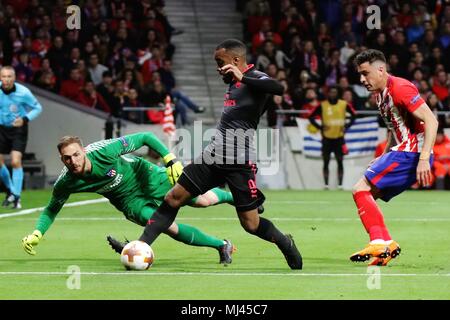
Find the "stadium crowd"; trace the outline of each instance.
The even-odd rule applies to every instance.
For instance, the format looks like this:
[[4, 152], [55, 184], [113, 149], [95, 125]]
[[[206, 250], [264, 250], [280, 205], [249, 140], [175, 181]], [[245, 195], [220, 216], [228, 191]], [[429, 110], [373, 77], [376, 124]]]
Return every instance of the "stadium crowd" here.
[[[450, 111], [449, 81], [450, 63], [450, 4], [445, 1], [399, 0], [388, 1], [382, 0], [306, 0], [302, 1], [288, 0], [249, 0], [236, 2], [243, 15], [243, 29], [246, 42], [251, 48], [253, 55], [253, 62], [258, 68], [281, 81], [286, 89], [281, 99], [277, 97], [271, 102], [267, 116], [270, 127], [276, 125], [276, 109], [299, 110], [302, 117], [308, 117], [308, 112], [316, 107], [326, 96], [329, 86], [337, 85], [340, 89], [341, 98], [357, 110], [376, 110], [376, 101], [359, 82], [359, 77], [353, 65], [353, 58], [360, 52], [368, 48], [377, 49], [385, 53], [389, 64], [389, 72], [396, 76], [403, 77], [413, 82], [425, 100], [434, 111]], [[365, 9], [372, 4], [379, 6], [381, 14], [381, 29], [368, 29], [366, 23], [368, 16]], [[450, 118], [440, 115], [439, 120], [441, 126], [446, 127], [450, 126]], [[286, 116], [283, 122], [287, 125], [295, 125], [294, 116]]]
[[[396, 76], [403, 77], [414, 83], [423, 98], [438, 117], [440, 132], [435, 151], [437, 158], [434, 173], [437, 178], [436, 187], [443, 189], [443, 176], [449, 177], [448, 160], [450, 156], [449, 140], [442, 129], [450, 127], [450, 115], [437, 114], [438, 111], [450, 111], [450, 2], [438, 0], [425, 1], [421, 0], [314, 0], [249, 0], [237, 2], [237, 7], [243, 14], [243, 31], [245, 40], [252, 52], [252, 61], [258, 69], [281, 81], [285, 89], [283, 96], [276, 96], [269, 102], [267, 116], [268, 125], [272, 127], [277, 125], [277, 110], [299, 111], [294, 113], [280, 115], [282, 124], [286, 126], [296, 125], [295, 117], [307, 118], [320, 103], [328, 98], [328, 89], [336, 85], [340, 90], [340, 98], [346, 101], [357, 112], [363, 110], [377, 110], [375, 96], [370, 94], [359, 82], [359, 77], [353, 65], [353, 60], [358, 53], [369, 48], [378, 49], [385, 54], [388, 64], [388, 72]], [[369, 15], [365, 9], [371, 5], [376, 5], [380, 8], [381, 18], [381, 29], [369, 29], [366, 24]]]
[[[279, 80], [284, 85], [284, 94], [270, 99], [267, 114], [268, 125], [274, 127], [277, 123], [276, 110], [290, 110], [299, 112], [283, 116], [283, 125], [296, 125], [295, 116], [306, 118], [325, 99], [331, 86], [338, 86], [341, 98], [356, 110], [376, 110], [376, 101], [359, 82], [359, 78], [353, 66], [353, 58], [360, 52], [368, 48], [380, 49], [387, 56], [389, 73], [408, 79], [416, 85], [423, 98], [434, 111], [450, 111], [450, 4], [441, 0], [316, 0], [236, 0], [237, 8], [243, 13], [243, 36], [252, 54], [251, 61], [258, 69]], [[164, 103], [165, 95], [170, 94], [175, 103], [175, 110], [182, 124], [187, 124], [186, 109], [200, 112], [204, 111], [176, 88], [176, 82], [172, 68], [172, 57], [176, 49], [170, 39], [182, 31], [173, 27], [164, 11], [164, 0], [92, 0], [78, 1], [56, 0], [0, 0], [0, 65], [12, 65], [20, 82], [33, 84], [85, 105], [138, 123], [162, 123], [164, 112], [157, 108], [143, 112], [123, 112], [123, 107], [157, 107]], [[82, 30], [67, 30], [66, 25], [67, 16], [66, 9], [69, 4], [78, 4], [81, 9]], [[366, 8], [373, 3], [381, 8], [381, 29], [368, 29]], [[450, 117], [440, 113], [438, 117], [441, 128], [450, 127]]]
[[[138, 123], [161, 123], [163, 116], [162, 111], [157, 108], [144, 112], [122, 112], [123, 107], [158, 107], [163, 103], [167, 94], [171, 95], [182, 124], [187, 123], [186, 108], [190, 108], [195, 112], [202, 112], [203, 108], [195, 104], [185, 95], [177, 90], [171, 62], [176, 47], [171, 43], [171, 37], [182, 32], [171, 25], [164, 11], [164, 1], [160, 0], [105, 1], [101, 0], [71, 1], [23, 0], [0, 0], [0, 65], [13, 65], [19, 82], [29, 83], [61, 95], [86, 106], [104, 111], [116, 117], [122, 117]], [[66, 10], [70, 4], [77, 4], [81, 9], [81, 30], [70, 30], [66, 28], [67, 15]]]

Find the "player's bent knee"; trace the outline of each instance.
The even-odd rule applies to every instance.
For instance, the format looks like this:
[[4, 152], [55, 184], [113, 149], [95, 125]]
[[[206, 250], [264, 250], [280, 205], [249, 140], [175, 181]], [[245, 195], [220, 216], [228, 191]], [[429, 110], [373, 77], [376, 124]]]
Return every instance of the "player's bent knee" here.
[[195, 206], [198, 207], [206, 207], [210, 206], [210, 203], [207, 198], [201, 195], [199, 196], [198, 196], [195, 202]]
[[241, 226], [245, 229], [244, 230], [251, 234], [255, 234], [256, 233], [259, 226], [259, 216], [257, 215], [251, 214], [248, 212], [246, 213], [240, 213], [238, 214]]
[[258, 225], [254, 223], [241, 221], [241, 225], [244, 229], [247, 232], [251, 234], [256, 234], [258, 227]]
[[174, 208], [178, 208], [184, 205], [191, 197], [190, 193], [180, 185], [176, 184], [165, 196], [164, 199], [170, 206]]
[[371, 189], [371, 188], [369, 184], [365, 178], [361, 178], [352, 188], [352, 192], [354, 196], [357, 192], [364, 191], [370, 191]]

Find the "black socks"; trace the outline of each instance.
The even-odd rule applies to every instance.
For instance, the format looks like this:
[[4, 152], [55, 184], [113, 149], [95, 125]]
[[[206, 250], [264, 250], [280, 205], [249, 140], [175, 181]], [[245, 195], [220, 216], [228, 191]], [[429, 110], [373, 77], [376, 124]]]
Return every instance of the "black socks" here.
[[275, 243], [281, 250], [285, 249], [287, 250], [290, 246], [290, 240], [282, 233], [278, 230], [270, 220], [260, 217], [260, 221], [257, 231], [256, 229], [255, 235], [267, 241]]
[[173, 222], [178, 212], [179, 208], [172, 208], [167, 202], [163, 201], [162, 203], [149, 220], [146, 226], [143, 233], [139, 239], [141, 241], [143, 241], [150, 245], [154, 242], [154, 241], [162, 232], [166, 231]]

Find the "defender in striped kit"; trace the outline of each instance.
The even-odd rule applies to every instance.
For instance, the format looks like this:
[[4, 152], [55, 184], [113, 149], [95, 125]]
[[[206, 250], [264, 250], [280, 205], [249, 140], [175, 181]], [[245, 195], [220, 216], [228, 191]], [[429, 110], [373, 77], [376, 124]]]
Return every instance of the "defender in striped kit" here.
[[417, 181], [421, 186], [429, 186], [432, 180], [431, 168], [433, 159], [431, 154], [435, 141], [438, 125], [437, 119], [422, 98], [414, 85], [407, 80], [387, 74], [385, 54], [377, 50], [369, 49], [357, 55], [354, 62], [360, 77], [361, 83], [371, 92], [376, 95], [379, 111], [388, 129], [388, 142], [383, 154], [371, 162], [363, 177], [354, 186], [353, 197], [363, 224], [370, 237], [370, 243], [362, 250], [355, 253], [349, 258], [353, 261], [365, 261], [374, 258], [370, 265], [385, 265], [400, 253], [400, 247], [397, 242], [393, 241], [385, 225], [382, 213], [375, 200], [379, 198], [387, 202], [392, 198], [407, 189]]

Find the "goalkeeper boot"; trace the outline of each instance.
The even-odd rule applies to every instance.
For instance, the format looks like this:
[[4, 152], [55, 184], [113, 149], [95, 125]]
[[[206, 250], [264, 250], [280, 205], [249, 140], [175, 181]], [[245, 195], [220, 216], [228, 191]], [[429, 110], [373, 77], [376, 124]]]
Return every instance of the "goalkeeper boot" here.
[[6, 195], [5, 199], [2, 203], [2, 207], [6, 207], [5, 208], [10, 206], [14, 201], [14, 196], [11, 191], [8, 190], [7, 194]]
[[296, 246], [293, 238], [291, 234], [286, 234], [286, 236], [290, 242], [288, 247], [286, 248], [280, 248], [280, 249], [283, 253], [288, 264], [291, 269], [296, 269], [301, 270], [303, 265], [302, 261], [302, 257]]
[[232, 253], [236, 251], [236, 247], [231, 243], [231, 241], [225, 239], [225, 244], [219, 248], [218, 248], [220, 259], [219, 263], [222, 264], [227, 265], [232, 263]]
[[121, 254], [123, 249], [125, 246], [125, 245], [129, 243], [129, 240], [125, 238], [125, 242], [123, 243], [113, 238], [112, 236], [108, 235], [107, 238], [107, 240], [109, 244], [116, 253]]
[[386, 258], [389, 256], [389, 247], [385, 244], [371, 244], [369, 243], [364, 249], [353, 254], [350, 258], [351, 261], [358, 262], [363, 262], [373, 258], [371, 257]]
[[372, 261], [368, 264], [371, 266], [386, 266], [390, 260], [395, 258], [400, 254], [401, 250], [398, 243], [396, 241], [392, 241], [388, 246], [389, 252], [389, 256], [385, 258], [381, 258], [377, 257]]

